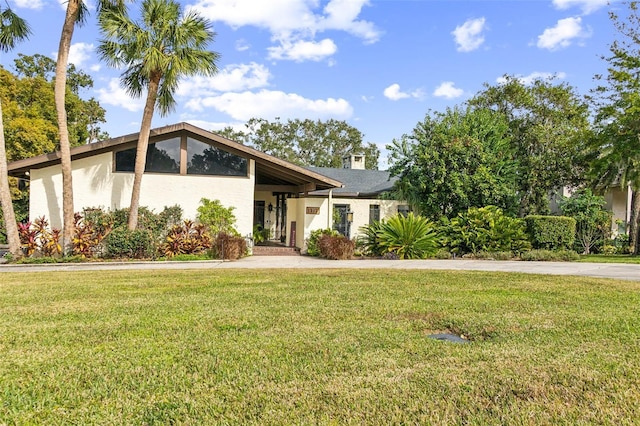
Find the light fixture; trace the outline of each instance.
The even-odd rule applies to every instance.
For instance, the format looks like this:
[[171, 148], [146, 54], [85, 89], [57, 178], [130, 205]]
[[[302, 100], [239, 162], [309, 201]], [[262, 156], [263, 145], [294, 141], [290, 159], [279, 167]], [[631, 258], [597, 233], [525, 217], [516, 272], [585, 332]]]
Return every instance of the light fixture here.
[[268, 211], [271, 212], [273, 211], [273, 207], [272, 203], [269, 203], [268, 207]]

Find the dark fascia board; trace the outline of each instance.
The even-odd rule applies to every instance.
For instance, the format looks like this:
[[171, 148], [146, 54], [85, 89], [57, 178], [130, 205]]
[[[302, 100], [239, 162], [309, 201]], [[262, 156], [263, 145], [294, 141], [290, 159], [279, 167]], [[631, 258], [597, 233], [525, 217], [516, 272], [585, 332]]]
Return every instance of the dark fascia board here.
[[[161, 137], [187, 132], [195, 135], [224, 147], [233, 153], [248, 157], [255, 160], [257, 164], [262, 164], [266, 166], [282, 170], [284, 174], [293, 175], [302, 180], [314, 182], [325, 188], [339, 188], [344, 185], [336, 180], [281, 159], [264, 153], [255, 149], [241, 144], [195, 126], [188, 123], [183, 122], [154, 129], [150, 131], [150, 142]], [[72, 160], [83, 158], [115, 150], [123, 145], [135, 143], [138, 139], [139, 132], [72, 148], [71, 152]], [[8, 165], [8, 171], [11, 176], [25, 176], [29, 170], [43, 168], [60, 163], [60, 153], [57, 151], [52, 153], [42, 155], [13, 162]]]

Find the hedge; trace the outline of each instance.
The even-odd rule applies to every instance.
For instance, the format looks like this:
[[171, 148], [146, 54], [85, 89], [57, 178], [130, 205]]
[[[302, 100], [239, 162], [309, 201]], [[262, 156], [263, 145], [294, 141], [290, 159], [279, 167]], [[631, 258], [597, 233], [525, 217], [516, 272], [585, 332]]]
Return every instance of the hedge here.
[[576, 225], [576, 219], [564, 216], [552, 216], [530, 215], [525, 218], [526, 227], [533, 249], [558, 250], [563, 250], [572, 249], [575, 241]]

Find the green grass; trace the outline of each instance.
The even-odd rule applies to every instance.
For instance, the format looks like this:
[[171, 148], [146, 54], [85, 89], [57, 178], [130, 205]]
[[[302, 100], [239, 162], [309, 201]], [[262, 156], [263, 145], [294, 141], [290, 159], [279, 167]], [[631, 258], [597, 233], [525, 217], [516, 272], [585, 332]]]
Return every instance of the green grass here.
[[590, 255], [581, 255], [579, 261], [589, 263], [615, 263], [636, 264], [640, 264], [640, 256], [622, 255], [611, 255], [594, 254]]
[[[640, 416], [640, 283], [586, 278], [471, 272], [293, 270], [241, 271], [212, 269], [207, 271], [7, 273], [0, 274], [0, 424], [275, 424], [634, 424]], [[428, 334], [444, 331], [462, 333], [473, 341], [462, 345], [428, 339]]]

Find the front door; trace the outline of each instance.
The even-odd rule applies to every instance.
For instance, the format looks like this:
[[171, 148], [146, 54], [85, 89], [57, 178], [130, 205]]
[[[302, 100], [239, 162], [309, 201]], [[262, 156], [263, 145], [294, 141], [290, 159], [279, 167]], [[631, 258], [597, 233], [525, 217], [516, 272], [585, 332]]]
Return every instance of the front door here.
[[255, 200], [254, 203], [253, 224], [254, 228], [259, 224], [261, 229], [264, 229], [265, 213], [265, 201], [259, 201]]
[[350, 238], [350, 224], [348, 220], [348, 213], [350, 210], [350, 205], [346, 204], [335, 204], [333, 210], [334, 230], [338, 231], [340, 234]]

